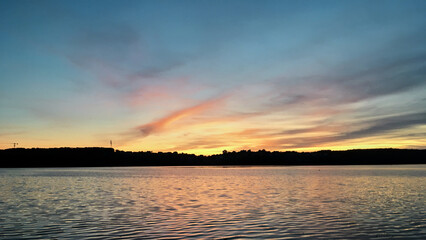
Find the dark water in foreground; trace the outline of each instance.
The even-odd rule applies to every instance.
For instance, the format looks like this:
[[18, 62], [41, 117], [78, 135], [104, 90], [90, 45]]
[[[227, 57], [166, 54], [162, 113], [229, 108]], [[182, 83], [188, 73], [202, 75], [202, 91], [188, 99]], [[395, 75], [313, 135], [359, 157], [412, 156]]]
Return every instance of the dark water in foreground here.
[[426, 165], [400, 165], [396, 166], [249, 167], [224, 168], [220, 167], [155, 167], [109, 168], [37, 169], [0, 169], [0, 239], [110, 239], [133, 238], [138, 239], [209, 238], [262, 238], [289, 239], [293, 238], [356, 239], [426, 239]]

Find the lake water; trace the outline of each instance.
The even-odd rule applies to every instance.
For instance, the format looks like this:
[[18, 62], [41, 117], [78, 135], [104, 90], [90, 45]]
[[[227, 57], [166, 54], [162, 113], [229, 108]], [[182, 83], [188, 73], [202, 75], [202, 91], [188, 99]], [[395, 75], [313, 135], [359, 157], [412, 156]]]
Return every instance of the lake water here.
[[226, 239], [254, 238], [279, 239], [426, 239], [426, 165], [398, 165], [394, 166], [313, 166], [291, 167], [176, 167], [81, 168], [27, 169], [0, 169], [0, 239], [120, 239], [124, 238], [147, 239], [187, 239], [191, 238]]

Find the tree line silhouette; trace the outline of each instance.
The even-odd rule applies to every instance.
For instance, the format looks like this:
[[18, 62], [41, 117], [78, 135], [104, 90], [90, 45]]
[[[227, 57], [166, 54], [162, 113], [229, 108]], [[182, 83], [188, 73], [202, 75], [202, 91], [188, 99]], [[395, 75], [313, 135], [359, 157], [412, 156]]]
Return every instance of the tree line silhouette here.
[[404, 149], [360, 149], [341, 151], [335, 151], [325, 150], [314, 152], [303, 152], [287, 151], [285, 152], [261, 150], [257, 151], [246, 150], [229, 152], [224, 150], [222, 154], [218, 154], [209, 156], [189, 154], [173, 152], [162, 152], [154, 153], [149, 151], [145, 152], [134, 152], [115, 150], [112, 148], [33, 148], [29, 149], [21, 148], [8, 149], [0, 150], [0, 167], [4, 168], [11, 167], [89, 167], [112, 166], [197, 166], [220, 165], [361, 165], [384, 164], [426, 164], [426, 150]]

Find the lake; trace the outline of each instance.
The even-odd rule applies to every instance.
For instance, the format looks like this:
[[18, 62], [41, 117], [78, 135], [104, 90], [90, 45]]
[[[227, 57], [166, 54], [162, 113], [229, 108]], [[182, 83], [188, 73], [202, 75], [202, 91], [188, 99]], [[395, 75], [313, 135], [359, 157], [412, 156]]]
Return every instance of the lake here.
[[178, 239], [202, 238], [213, 239], [243, 239], [247, 238], [286, 239], [426, 239], [426, 165], [395, 165], [391, 166], [304, 166], [282, 167], [137, 167], [79, 168], [0, 169], [0, 239]]

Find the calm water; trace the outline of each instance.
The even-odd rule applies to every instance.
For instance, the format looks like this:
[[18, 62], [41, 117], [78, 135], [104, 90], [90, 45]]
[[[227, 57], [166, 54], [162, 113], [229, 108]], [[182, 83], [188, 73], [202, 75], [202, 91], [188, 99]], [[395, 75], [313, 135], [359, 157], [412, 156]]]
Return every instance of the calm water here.
[[142, 239], [207, 238], [268, 238], [289, 239], [293, 238], [354, 239], [426, 239], [426, 165], [401, 166], [338, 166], [306, 167], [166, 167], [43, 169], [0, 169], [0, 239], [107, 239], [130, 238]]

